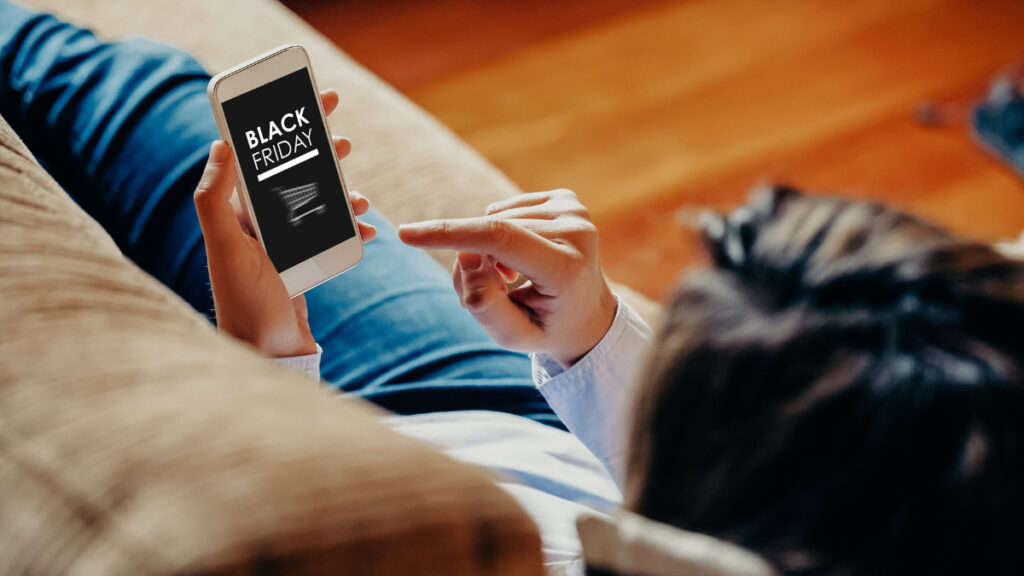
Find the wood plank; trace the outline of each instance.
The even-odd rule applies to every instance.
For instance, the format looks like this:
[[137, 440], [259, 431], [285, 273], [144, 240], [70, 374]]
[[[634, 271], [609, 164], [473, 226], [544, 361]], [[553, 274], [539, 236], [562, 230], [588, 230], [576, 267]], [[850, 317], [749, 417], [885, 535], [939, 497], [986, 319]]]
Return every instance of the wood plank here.
[[664, 3], [669, 0], [588, 0], [584, 3], [567, 0], [433, 0], [426, 2], [419, 0], [284, 0], [285, 4], [359, 61], [400, 90], [408, 90], [435, 83], [452, 74], [482, 66], [534, 43], [584, 29], [595, 24]]
[[993, 72], [1024, 57], [1024, 2], [1013, 0], [777, 0], [755, 3], [744, 0], [595, 0], [588, 2], [537, 0], [479, 2], [472, 0], [285, 0], [291, 6], [358, 59], [404, 91], [467, 140], [526, 189], [574, 188], [588, 205], [601, 230], [603, 259], [610, 275], [656, 297], [664, 294], [684, 267], [700, 259], [699, 243], [678, 223], [702, 208], [725, 209], [742, 202], [753, 183], [769, 179], [791, 182], [804, 188], [886, 200], [986, 242], [1014, 235], [1024, 227], [1024, 187], [1004, 166], [980, 152], [963, 127], [931, 129], [914, 124], [912, 111], [923, 100], [968, 100], [980, 96]]
[[750, 184], [762, 178], [782, 178], [806, 186], [879, 198], [900, 204], [963, 232], [991, 240], [1024, 228], [1019, 183], [978, 151], [962, 130], [950, 133], [913, 126], [912, 110], [921, 101], [978, 95], [993, 72], [1024, 54], [1024, 3], [950, 0], [831, 2], [783, 0], [750, 19], [748, 2], [720, 0], [667, 6], [528, 49], [512, 59], [412, 92], [412, 96], [528, 189], [573, 187], [589, 206], [604, 236], [605, 263], [611, 275], [649, 294], [662, 295], [681, 266], [696, 258], [696, 245], [680, 239], [674, 216], [679, 208], [696, 205], [728, 206], [741, 200]]
[[692, 264], [705, 261], [696, 235], [685, 224], [703, 209], [723, 211], [742, 203], [753, 186], [765, 181], [797, 184], [810, 193], [838, 193], [850, 197], [880, 200], [946, 226], [980, 241], [998, 241], [1017, 236], [1024, 227], [1024, 187], [1018, 177], [998, 162], [981, 152], [963, 127], [935, 129], [916, 125], [910, 116], [901, 113], [835, 136], [830, 140], [813, 142], [777, 158], [771, 157], [679, 189], [676, 196], [643, 205], [631, 213], [600, 223], [603, 261], [610, 277], [631, 279], [631, 286], [655, 298], [665, 298], [682, 271]]
[[[989, 8], [1000, 2], [828, 2], [794, 0], [780, 3], [773, 21], [747, 17], [745, 28], [732, 33], [727, 25], [750, 7], [743, 1], [676, 5], [662, 14], [650, 14], [619, 31], [609, 32], [599, 44], [584, 37], [562, 45], [538, 47], [527, 55], [411, 95], [527, 188], [573, 187], [587, 199], [596, 215], [615, 213], [637, 201], [672, 193], [680, 183], [704, 177], [761, 155], [782, 153], [786, 147], [891, 114], [896, 107], [910, 110], [917, 101], [988, 74], [1024, 49], [1024, 2], [1004, 11]], [[684, 59], [702, 30], [704, 48]], [[640, 45], [658, 46], [664, 43], [673, 50], [642, 52]], [[816, 33], [791, 33], [800, 28], [816, 28]], [[743, 45], [716, 52], [714, 46]]]

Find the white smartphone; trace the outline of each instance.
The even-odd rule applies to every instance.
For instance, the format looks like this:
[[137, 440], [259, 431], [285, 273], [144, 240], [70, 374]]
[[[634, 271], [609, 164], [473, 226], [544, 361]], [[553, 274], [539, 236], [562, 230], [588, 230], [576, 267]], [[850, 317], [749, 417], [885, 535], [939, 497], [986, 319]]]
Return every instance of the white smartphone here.
[[285, 45], [214, 76], [208, 86], [208, 93], [221, 137], [231, 145], [241, 177], [237, 185], [241, 204], [248, 213], [258, 239], [264, 247], [292, 297], [299, 295], [355, 266], [362, 259], [363, 247], [307, 53], [298, 45]]

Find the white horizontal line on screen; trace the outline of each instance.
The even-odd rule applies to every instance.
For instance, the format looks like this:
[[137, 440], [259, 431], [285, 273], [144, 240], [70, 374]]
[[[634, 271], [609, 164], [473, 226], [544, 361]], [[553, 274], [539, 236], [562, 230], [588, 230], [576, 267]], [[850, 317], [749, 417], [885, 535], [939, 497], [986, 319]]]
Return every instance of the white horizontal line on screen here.
[[280, 173], [306, 161], [317, 156], [318, 156], [319, 150], [314, 148], [312, 151], [306, 153], [283, 164], [258, 175], [258, 181], [261, 182], [268, 178]]

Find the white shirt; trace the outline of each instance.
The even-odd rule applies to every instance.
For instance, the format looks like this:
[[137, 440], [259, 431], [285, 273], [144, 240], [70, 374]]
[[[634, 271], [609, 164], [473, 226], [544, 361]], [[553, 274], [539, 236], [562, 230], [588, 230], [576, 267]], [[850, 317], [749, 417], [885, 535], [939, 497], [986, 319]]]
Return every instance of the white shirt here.
[[[495, 474], [497, 484], [517, 500], [536, 523], [540, 531], [546, 565], [551, 571], [563, 574], [582, 574], [581, 550], [574, 522], [581, 511], [611, 512], [621, 504], [620, 484], [624, 468], [630, 386], [645, 359], [652, 336], [651, 329], [627, 303], [620, 299], [612, 326], [597, 346], [568, 370], [544, 354], [532, 355], [534, 383], [572, 434], [511, 414], [486, 411], [455, 411], [388, 417], [384, 422], [398, 432], [433, 444], [455, 459], [486, 468]], [[282, 364], [318, 376], [320, 352], [314, 355], [278, 360]]]

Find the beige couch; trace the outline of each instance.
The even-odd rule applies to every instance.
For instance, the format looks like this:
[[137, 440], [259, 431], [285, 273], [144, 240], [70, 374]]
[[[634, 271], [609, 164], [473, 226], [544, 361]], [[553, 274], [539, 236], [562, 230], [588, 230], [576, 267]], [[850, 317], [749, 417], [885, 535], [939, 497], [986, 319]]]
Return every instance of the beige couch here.
[[[541, 574], [539, 540], [535, 526], [482, 472], [449, 459], [376, 423], [374, 408], [357, 401], [339, 401], [221, 336], [181, 301], [125, 259], [102, 230], [81, 211], [38, 166], [6, 124], [0, 121], [0, 486], [0, 574], [264, 573], [281, 571], [334, 574]], [[520, 192], [510, 181], [440, 125], [352, 61], [279, 4], [269, 0], [33, 0], [28, 3], [94, 29], [109, 38], [143, 34], [190, 50], [214, 71], [285, 42], [301, 43], [310, 51], [320, 84], [342, 92], [342, 110], [333, 118], [333, 131], [352, 137], [357, 151], [343, 165], [350, 181], [395, 222], [480, 213], [489, 202]], [[630, 295], [636, 305], [653, 317], [658, 308]], [[443, 264], [452, 254], [437, 254]]]
[[89, 219], [37, 165], [5, 122], [0, 120], [0, 492], [0, 574], [377, 574], [540, 575], [539, 534], [529, 518], [480, 471], [455, 462], [378, 424], [377, 411], [360, 401], [340, 400], [222, 336], [183, 302], [124, 258], [99, 226]]

